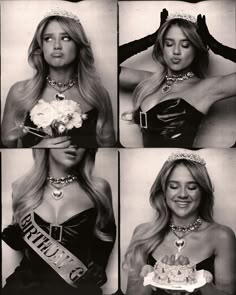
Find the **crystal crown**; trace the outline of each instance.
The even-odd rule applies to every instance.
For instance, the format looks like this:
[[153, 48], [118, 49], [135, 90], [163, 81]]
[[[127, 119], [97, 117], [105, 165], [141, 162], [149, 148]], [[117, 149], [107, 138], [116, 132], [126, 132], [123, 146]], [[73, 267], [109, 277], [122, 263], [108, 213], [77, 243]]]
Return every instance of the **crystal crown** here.
[[178, 153], [173, 153], [168, 157], [167, 162], [168, 162], [184, 159], [198, 163], [205, 166], [206, 164], [205, 160], [203, 159], [197, 154], [185, 152], [176, 152]]

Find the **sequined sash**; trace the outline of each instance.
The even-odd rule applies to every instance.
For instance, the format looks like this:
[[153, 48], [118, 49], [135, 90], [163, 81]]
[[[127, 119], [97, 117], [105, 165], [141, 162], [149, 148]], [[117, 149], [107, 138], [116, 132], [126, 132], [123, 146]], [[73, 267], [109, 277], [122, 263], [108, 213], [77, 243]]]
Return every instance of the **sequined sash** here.
[[79, 280], [88, 270], [86, 266], [74, 255], [63, 246], [55, 240], [44, 231], [35, 223], [34, 218], [33, 211], [24, 215], [21, 220], [19, 224], [22, 231], [24, 240], [34, 251], [70, 285], [76, 288], [80, 280]]

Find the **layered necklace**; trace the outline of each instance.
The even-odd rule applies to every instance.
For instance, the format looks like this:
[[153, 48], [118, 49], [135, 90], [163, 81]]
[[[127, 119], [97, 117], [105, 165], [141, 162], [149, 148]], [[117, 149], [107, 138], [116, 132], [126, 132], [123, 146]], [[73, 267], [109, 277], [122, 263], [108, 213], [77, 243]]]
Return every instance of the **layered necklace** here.
[[69, 176], [57, 178], [50, 176], [47, 177], [47, 180], [49, 184], [53, 187], [52, 194], [53, 199], [58, 200], [62, 199], [64, 196], [63, 188], [66, 186], [67, 186], [73, 182], [77, 179], [77, 177], [73, 175], [67, 175]]
[[165, 78], [165, 83], [162, 88], [162, 93], [165, 94], [169, 92], [170, 92], [171, 89], [173, 84], [176, 83], [183, 82], [181, 81], [187, 80], [195, 76], [193, 72], [190, 71], [183, 75], [182, 74], [176, 75], [166, 75]]
[[55, 95], [55, 99], [58, 100], [64, 100], [65, 98], [65, 94], [63, 94], [63, 93], [71, 88], [76, 84], [78, 80], [78, 76], [76, 74], [73, 78], [65, 82], [58, 82], [50, 78], [50, 76], [47, 76], [46, 79], [47, 83], [51, 86], [58, 91]]
[[[186, 244], [186, 240], [183, 238], [185, 237], [189, 234], [196, 230], [200, 227], [202, 223], [202, 220], [199, 216], [196, 221], [186, 226], [180, 226], [176, 225], [171, 222], [169, 225], [170, 228], [173, 233], [177, 238], [176, 240], [175, 238], [174, 244], [177, 249], [177, 253], [176, 256], [178, 257], [180, 251], [184, 248]], [[181, 235], [179, 234], [177, 233], [181, 233]]]

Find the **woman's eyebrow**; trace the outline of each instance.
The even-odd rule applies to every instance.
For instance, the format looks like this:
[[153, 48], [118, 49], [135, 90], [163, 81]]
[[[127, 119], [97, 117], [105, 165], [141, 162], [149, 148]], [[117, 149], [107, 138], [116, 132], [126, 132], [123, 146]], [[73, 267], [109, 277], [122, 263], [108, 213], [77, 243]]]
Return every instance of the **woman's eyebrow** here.
[[[44, 33], [43, 36], [51, 36], [55, 34], [56, 33], [52, 33], [48, 32], [50, 33]], [[63, 35], [67, 35], [69, 34], [65, 32], [61, 32], [58, 34]]]
[[[171, 38], [164, 38], [164, 40], [170, 41], [174, 41], [177, 39]], [[180, 39], [180, 41], [188, 41], [190, 40], [186, 38], [184, 39]]]
[[[182, 181], [174, 180], [169, 180], [168, 183], [179, 183]], [[188, 181], [185, 183], [192, 184], [199, 184], [195, 181]]]

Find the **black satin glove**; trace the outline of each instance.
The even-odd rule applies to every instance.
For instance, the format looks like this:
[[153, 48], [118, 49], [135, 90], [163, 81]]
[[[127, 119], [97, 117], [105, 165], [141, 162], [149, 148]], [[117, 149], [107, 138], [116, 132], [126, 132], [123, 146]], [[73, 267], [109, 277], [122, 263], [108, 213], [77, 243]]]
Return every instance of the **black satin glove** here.
[[119, 46], [118, 55], [118, 63], [119, 65], [127, 59], [136, 54], [141, 52], [145, 50], [151, 46], [154, 45], [157, 37], [158, 32], [161, 26], [165, 23], [168, 16], [168, 11], [164, 8], [161, 13], [160, 16], [161, 19], [160, 26], [157, 31], [152, 34], [138, 40], [133, 41], [123, 45]]
[[203, 17], [200, 13], [197, 18], [197, 23], [198, 27], [197, 31], [205, 45], [209, 47], [215, 54], [220, 55], [225, 58], [230, 60], [234, 62], [236, 62], [236, 49], [228, 47], [218, 42], [209, 32], [208, 28], [206, 24], [206, 18], [204, 14]]
[[107, 280], [107, 277], [104, 268], [97, 264], [93, 262], [91, 262], [88, 267], [88, 269], [84, 275], [81, 278], [82, 281], [94, 282], [99, 287], [105, 284]]
[[23, 251], [25, 247], [25, 243], [22, 237], [21, 230], [18, 224], [12, 224], [14, 225], [9, 225], [9, 226], [5, 228], [1, 234], [1, 239], [9, 246], [14, 250], [19, 251]]

